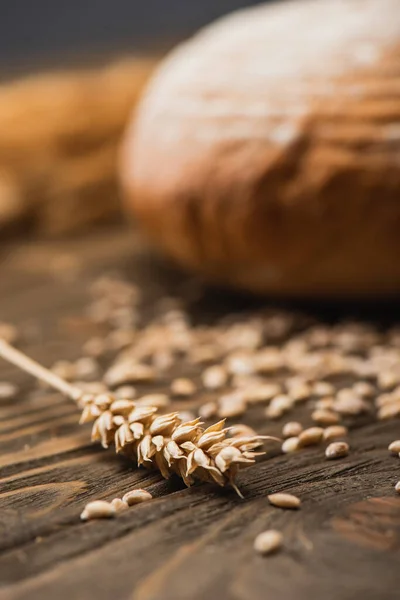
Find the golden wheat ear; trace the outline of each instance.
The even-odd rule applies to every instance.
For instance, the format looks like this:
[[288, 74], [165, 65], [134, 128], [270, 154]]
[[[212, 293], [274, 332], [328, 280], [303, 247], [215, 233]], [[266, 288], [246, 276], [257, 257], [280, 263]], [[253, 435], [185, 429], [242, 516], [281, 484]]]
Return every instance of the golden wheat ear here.
[[168, 478], [173, 474], [178, 474], [188, 487], [198, 480], [214, 482], [221, 486], [230, 485], [240, 497], [243, 497], [235, 482], [238, 470], [254, 463], [256, 457], [264, 452], [254, 452], [265, 440], [281, 442], [279, 438], [268, 436], [246, 436], [226, 437], [230, 429], [225, 427], [225, 418], [204, 430], [200, 418], [184, 423], [178, 413], [158, 414], [158, 408], [153, 406], [139, 406], [131, 399], [119, 398], [110, 393], [98, 394], [86, 394], [28, 357], [5, 341], [0, 340], [0, 356], [75, 401], [82, 409], [80, 424], [92, 422], [92, 440], [100, 442], [105, 449], [114, 443], [117, 453], [123, 454], [135, 461], [137, 465], [158, 470], [164, 478]]

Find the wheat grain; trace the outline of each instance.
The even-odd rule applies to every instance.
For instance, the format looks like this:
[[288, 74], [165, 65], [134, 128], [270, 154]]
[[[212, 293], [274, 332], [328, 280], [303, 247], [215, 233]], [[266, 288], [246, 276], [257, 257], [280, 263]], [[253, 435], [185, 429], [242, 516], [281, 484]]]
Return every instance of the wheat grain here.
[[132, 399], [136, 398], [137, 394], [136, 388], [130, 385], [125, 385], [115, 389], [115, 395], [120, 398], [127, 399]]
[[123, 502], [130, 506], [148, 501], [152, 499], [152, 495], [147, 491], [143, 489], [136, 489], [126, 493], [122, 498], [122, 502]]
[[103, 355], [107, 352], [107, 346], [104, 339], [100, 337], [93, 337], [86, 341], [82, 348], [84, 353], [89, 356], [97, 358]]
[[212, 390], [216, 390], [222, 388], [227, 384], [228, 378], [228, 374], [226, 370], [223, 366], [217, 365], [209, 367], [203, 372], [202, 377], [203, 386], [208, 389]]
[[178, 415], [182, 423], [188, 422], [194, 420], [196, 417], [195, 413], [191, 411], [187, 410], [183, 410], [178, 412]]
[[278, 531], [274, 530], [268, 530], [261, 533], [255, 538], [254, 543], [254, 550], [258, 553], [262, 555], [267, 555], [273, 553], [280, 549], [283, 543], [283, 538], [282, 534]]
[[281, 417], [285, 413], [289, 412], [293, 405], [293, 401], [291, 397], [282, 394], [273, 398], [268, 406], [265, 411], [265, 415], [269, 418], [273, 419]]
[[13, 325], [8, 323], [2, 322], [0, 322], [0, 339], [4, 340], [6, 343], [13, 344], [18, 340], [19, 334], [17, 328]]
[[311, 419], [317, 424], [325, 426], [337, 424], [339, 421], [338, 415], [331, 411], [327, 410], [318, 409], [313, 411], [311, 415]]
[[171, 392], [174, 396], [178, 396], [187, 397], [193, 395], [196, 391], [196, 387], [193, 381], [189, 379], [183, 378], [177, 378], [172, 382], [171, 387]]
[[293, 383], [288, 383], [288, 393], [291, 399], [295, 402], [301, 402], [307, 400], [312, 394], [312, 388], [305, 382], [297, 381]]
[[0, 400], [7, 400], [15, 398], [18, 392], [18, 387], [14, 384], [10, 382], [0, 381]]
[[395, 486], [395, 491], [400, 494], [400, 481], [398, 481]]
[[166, 408], [170, 403], [170, 399], [168, 395], [160, 393], [153, 394], [148, 394], [141, 397], [135, 400], [135, 406], [153, 406], [159, 408]]
[[113, 388], [132, 383], [146, 383], [153, 382], [156, 377], [155, 370], [149, 365], [131, 362], [118, 362], [108, 369], [104, 376], [104, 381], [108, 386]]
[[291, 422], [288, 422], [284, 425], [282, 430], [282, 434], [284, 438], [297, 437], [303, 430], [303, 429], [302, 425], [298, 422], [294, 421], [289, 421]]
[[218, 401], [218, 415], [222, 418], [230, 418], [242, 415], [246, 410], [246, 403], [244, 400], [243, 396], [240, 392], [236, 392], [220, 397]]
[[67, 381], [71, 381], [77, 378], [76, 367], [75, 369], [75, 364], [69, 361], [63, 360], [58, 361], [52, 366], [51, 370], [54, 374], [63, 379]]
[[326, 410], [331, 411], [333, 408], [335, 403], [335, 399], [332, 397], [325, 397], [318, 399], [315, 403], [315, 409], [318, 410]]
[[200, 406], [198, 411], [198, 415], [203, 419], [209, 419], [217, 414], [218, 408], [216, 403], [210, 401]]
[[348, 430], [345, 426], [337, 425], [333, 425], [325, 428], [323, 433], [323, 437], [324, 441], [331, 441], [338, 438], [343, 438], [347, 436], [348, 434]]
[[390, 371], [385, 371], [378, 373], [377, 382], [380, 389], [384, 390], [388, 390], [392, 389], [399, 384], [399, 374], [389, 370]]
[[282, 389], [280, 385], [275, 383], [262, 383], [258, 384], [252, 385], [243, 389], [243, 396], [246, 402], [250, 404], [255, 404], [269, 401], [281, 393]]
[[317, 381], [311, 386], [312, 395], [322, 397], [326, 396], [330, 396], [335, 393], [335, 389], [333, 385], [331, 383], [322, 381]]
[[333, 405], [333, 410], [338, 413], [342, 415], [347, 415], [356, 416], [360, 414], [369, 410], [369, 408], [365, 401], [361, 398], [353, 394], [352, 390], [341, 390], [341, 392], [346, 392], [346, 395], [338, 396]]
[[228, 436], [231, 437], [257, 437], [257, 433], [254, 429], [247, 425], [241, 424], [237, 424], [228, 428]]
[[247, 353], [241, 352], [236, 352], [227, 357], [226, 362], [226, 367], [228, 371], [231, 375], [250, 375], [255, 372], [254, 361], [253, 355]]
[[389, 452], [394, 455], [397, 456], [399, 456], [400, 452], [400, 440], [396, 440], [392, 442], [391, 442], [389, 446], [388, 447]]
[[373, 397], [375, 393], [375, 389], [373, 385], [367, 382], [361, 381], [357, 381], [352, 387], [352, 389], [356, 395], [367, 398]]
[[84, 380], [93, 380], [99, 376], [99, 365], [96, 360], [92, 357], [83, 357], [74, 362], [74, 378]]
[[297, 437], [290, 437], [285, 440], [282, 444], [281, 449], [284, 454], [285, 454], [297, 451], [299, 448], [299, 438]]
[[115, 506], [111, 503], [100, 500], [96, 500], [98, 501], [93, 501], [87, 504], [84, 509], [80, 516], [81, 520], [89, 520], [103, 518], [111, 518], [115, 516], [117, 511]]
[[348, 455], [349, 451], [349, 445], [345, 442], [333, 442], [325, 449], [325, 454], [326, 458], [331, 459], [335, 459], [344, 457]]
[[391, 419], [396, 417], [400, 415], [400, 399], [395, 401], [391, 402], [384, 405], [379, 409], [377, 414], [378, 420], [382, 420]]
[[281, 508], [295, 509], [299, 508], [301, 504], [301, 500], [297, 497], [291, 494], [285, 493], [276, 493], [268, 495], [268, 499], [270, 503], [274, 506]]
[[319, 427], [312, 427], [307, 429], [306, 429], [300, 433], [299, 438], [299, 447], [303, 447], [320, 444], [323, 434], [323, 428]]
[[111, 504], [115, 509], [117, 513], [123, 512], [129, 508], [129, 506], [126, 502], [119, 498], [114, 498], [111, 503]]

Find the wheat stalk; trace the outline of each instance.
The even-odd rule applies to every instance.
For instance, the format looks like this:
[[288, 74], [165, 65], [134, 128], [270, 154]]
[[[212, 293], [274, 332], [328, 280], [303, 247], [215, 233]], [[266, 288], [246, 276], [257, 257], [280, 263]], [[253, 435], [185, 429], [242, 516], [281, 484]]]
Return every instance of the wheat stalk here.
[[147, 468], [156, 468], [164, 478], [168, 478], [174, 473], [181, 477], [188, 487], [198, 480], [216, 482], [219, 486], [231, 485], [241, 497], [241, 494], [235, 483], [235, 477], [239, 469], [255, 462], [255, 457], [265, 452], [254, 452], [261, 444], [263, 440], [281, 440], [270, 436], [248, 436], [226, 437], [229, 429], [225, 427], [225, 418], [204, 430], [200, 418], [184, 423], [177, 412], [159, 415], [157, 407], [147, 406], [137, 406], [134, 401], [116, 397], [112, 394], [87, 394], [43, 367], [3, 340], [0, 340], [0, 356], [37, 378], [45, 382], [76, 402], [82, 409], [80, 424], [93, 422], [91, 441], [100, 441], [104, 449], [115, 443], [116, 453], [121, 453]]

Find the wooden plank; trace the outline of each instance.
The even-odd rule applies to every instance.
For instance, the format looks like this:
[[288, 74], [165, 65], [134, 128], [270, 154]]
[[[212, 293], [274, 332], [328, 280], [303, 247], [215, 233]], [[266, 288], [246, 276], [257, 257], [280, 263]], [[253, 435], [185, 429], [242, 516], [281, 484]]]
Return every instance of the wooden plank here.
[[[187, 490], [179, 479], [162, 480], [158, 474], [135, 468], [129, 461], [89, 443], [90, 426], [78, 427], [79, 413], [73, 404], [54, 393], [35, 391], [30, 378], [7, 365], [0, 364], [0, 379], [17, 381], [22, 391], [15, 401], [0, 402], [0, 597], [12, 600], [58, 598], [86, 599], [175, 600], [214, 598], [242, 600], [275, 597], [285, 600], [336, 599], [390, 600], [398, 597], [400, 545], [400, 499], [392, 489], [400, 474], [399, 460], [388, 455], [387, 444], [398, 436], [398, 421], [376, 423], [368, 415], [351, 431], [352, 454], [338, 462], [326, 462], [320, 449], [311, 449], [289, 457], [273, 451], [239, 476], [239, 484], [246, 498], [242, 501], [234, 492], [203, 483]], [[140, 245], [121, 229], [79, 240], [6, 247], [1, 254], [7, 257], [0, 266], [0, 319], [16, 321], [26, 333], [22, 342], [23, 349], [48, 365], [60, 358], [79, 358], [83, 342], [92, 334], [82, 316], [91, 279], [105, 270], [116, 270], [139, 282], [150, 307], [152, 300], [184, 288], [186, 278], [168, 268], [160, 269], [144, 255]], [[114, 521], [81, 523], [78, 515], [90, 499], [117, 497], [136, 486], [149, 488], [156, 499], [122, 514]], [[193, 305], [194, 319], [207, 321], [220, 312], [240, 310], [248, 300], [214, 291], [209, 301]], [[267, 559], [255, 555], [252, 545], [255, 535], [269, 526], [285, 532], [285, 551]], [[301, 496], [303, 503], [300, 511], [283, 511], [268, 505], [266, 494], [286, 490]], [[271, 425], [262, 420], [262, 409], [252, 409], [245, 420], [262, 432], [279, 433], [281, 421]], [[73, 279], [63, 278], [54, 269], [55, 258], [67, 255], [79, 263]], [[305, 407], [298, 407], [293, 416], [301, 418]], [[396, 309], [391, 311], [391, 323], [397, 319]], [[169, 384], [166, 380], [156, 389], [165, 389]], [[40, 257], [34, 269], [31, 257]], [[177, 406], [188, 408], [190, 400]]]

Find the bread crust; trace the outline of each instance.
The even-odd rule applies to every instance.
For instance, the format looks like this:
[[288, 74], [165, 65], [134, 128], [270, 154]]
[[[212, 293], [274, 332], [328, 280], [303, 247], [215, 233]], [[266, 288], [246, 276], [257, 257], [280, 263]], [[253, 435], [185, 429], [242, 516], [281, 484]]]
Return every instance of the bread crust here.
[[124, 142], [122, 176], [128, 204], [155, 244], [181, 264], [202, 273], [212, 280], [262, 293], [293, 296], [379, 296], [400, 292], [400, 0], [302, 0], [256, 7], [235, 13], [206, 28], [176, 50], [163, 62], [149, 86]]

